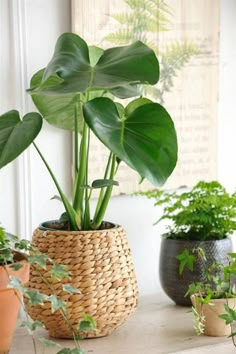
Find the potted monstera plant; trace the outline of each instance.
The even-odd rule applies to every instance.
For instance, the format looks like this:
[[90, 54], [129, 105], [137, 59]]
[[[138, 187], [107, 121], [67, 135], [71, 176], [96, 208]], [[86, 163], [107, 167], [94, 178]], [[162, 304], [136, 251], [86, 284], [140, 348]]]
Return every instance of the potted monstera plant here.
[[213, 262], [219, 262], [226, 266], [228, 262], [227, 254], [232, 252], [232, 244], [230, 236], [236, 229], [236, 193], [228, 193], [224, 187], [219, 182], [215, 181], [208, 182], [200, 181], [190, 190], [179, 190], [172, 192], [157, 190], [145, 193], [149, 198], [154, 198], [156, 206], [163, 206], [163, 213], [158, 222], [165, 221], [167, 230], [162, 236], [159, 265], [160, 280], [164, 291], [176, 304], [189, 306], [191, 303], [190, 297], [185, 295], [188, 289], [189, 284], [195, 282], [202, 282], [206, 281], [205, 271]]
[[[34, 139], [41, 128], [42, 117], [56, 127], [73, 131], [74, 160], [73, 191], [71, 199], [63, 193], [55, 176], [48, 163], [37, 145], [33, 143], [54, 182], [58, 192], [58, 198], [62, 201], [65, 211], [58, 220], [43, 223], [34, 231], [32, 244], [54, 260], [67, 265], [72, 274], [71, 284], [82, 292], [73, 296], [67, 301], [70, 305], [71, 323], [77, 323], [82, 311], [90, 314], [97, 322], [97, 336], [103, 336], [112, 332], [136, 308], [138, 292], [132, 259], [125, 232], [123, 228], [110, 222], [105, 222], [104, 217], [111, 195], [113, 186], [117, 184], [115, 177], [121, 161], [137, 171], [142, 179], [146, 178], [155, 185], [162, 185], [173, 171], [177, 160], [177, 140], [173, 121], [164, 107], [142, 96], [143, 85], [155, 85], [159, 78], [159, 64], [154, 52], [140, 41], [126, 46], [112, 48], [104, 50], [96, 47], [89, 47], [81, 37], [72, 33], [65, 33], [58, 38], [52, 59], [46, 67], [35, 74], [32, 78], [29, 92], [40, 113], [30, 113], [21, 120], [18, 112], [14, 111], [8, 112], [0, 118], [0, 168], [19, 155]], [[91, 131], [108, 148], [109, 154], [104, 174], [92, 182], [89, 177], [89, 156]], [[44, 322], [52, 337], [71, 337], [71, 332], [59, 315], [34, 307], [31, 316]], [[94, 189], [100, 189], [94, 216], [90, 212], [90, 201]], [[30, 277], [30, 286], [40, 288], [42, 281], [32, 273]], [[60, 297], [66, 296], [58, 284], [57, 291]], [[133, 98], [128, 104], [122, 99]]]

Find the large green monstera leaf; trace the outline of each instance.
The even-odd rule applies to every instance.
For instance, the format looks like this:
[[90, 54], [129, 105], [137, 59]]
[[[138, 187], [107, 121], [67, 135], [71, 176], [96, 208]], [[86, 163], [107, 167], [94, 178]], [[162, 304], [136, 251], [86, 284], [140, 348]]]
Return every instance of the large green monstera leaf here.
[[113, 48], [105, 50], [95, 47], [88, 47], [85, 41], [76, 34], [69, 33], [65, 33], [58, 39], [53, 56], [47, 67], [35, 74], [31, 81], [31, 89], [29, 90], [35, 104], [46, 120], [51, 124], [57, 127], [65, 129], [73, 130], [74, 126], [74, 107], [76, 101], [80, 106], [78, 112], [78, 128], [81, 133], [83, 118], [81, 114], [81, 99], [86, 99], [82, 95], [89, 99], [109, 93], [117, 97], [122, 98], [134, 97], [140, 95], [140, 88], [142, 84], [156, 84], [159, 78], [159, 63], [153, 51], [140, 41], [134, 43], [126, 46]]
[[96, 98], [83, 105], [84, 117], [86, 122], [98, 138], [116, 155], [129, 166], [138, 172], [141, 176], [146, 178], [155, 185], [162, 185], [170, 175], [176, 165], [177, 157], [177, 140], [174, 125], [167, 111], [159, 104], [141, 98], [134, 101], [128, 105], [122, 116], [120, 116], [121, 109], [118, 112], [117, 105], [107, 98]]
[[84, 40], [77, 35], [72, 33], [65, 33], [59, 37], [56, 45], [54, 54], [45, 71], [40, 85], [37, 90], [53, 94], [58, 93], [64, 94], [68, 93], [77, 92], [83, 93], [89, 90], [105, 89], [103, 90], [115, 89], [132, 84], [134, 85], [147, 83], [152, 85], [156, 84], [159, 78], [159, 66], [158, 61], [153, 51], [140, 41], [134, 43], [126, 46], [111, 48], [100, 52], [97, 61], [93, 67], [90, 63], [89, 48]]
[[18, 111], [12, 110], [0, 116], [0, 168], [6, 165], [20, 155], [34, 140], [38, 134], [41, 129], [42, 125], [42, 118], [40, 114], [36, 113], [29, 113], [24, 116], [21, 121]]

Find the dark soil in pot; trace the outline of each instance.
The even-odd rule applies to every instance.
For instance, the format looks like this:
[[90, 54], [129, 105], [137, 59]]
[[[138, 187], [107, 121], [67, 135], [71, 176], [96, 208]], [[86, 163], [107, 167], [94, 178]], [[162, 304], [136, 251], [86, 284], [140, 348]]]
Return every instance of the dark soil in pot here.
[[[49, 221], [46, 221], [39, 225], [39, 229], [44, 230], [57, 230], [66, 231], [70, 231], [70, 228], [68, 222], [62, 222], [58, 220], [53, 220]], [[99, 229], [99, 230], [103, 230], [110, 229], [116, 227], [116, 225], [110, 222], [104, 221], [103, 221]]]

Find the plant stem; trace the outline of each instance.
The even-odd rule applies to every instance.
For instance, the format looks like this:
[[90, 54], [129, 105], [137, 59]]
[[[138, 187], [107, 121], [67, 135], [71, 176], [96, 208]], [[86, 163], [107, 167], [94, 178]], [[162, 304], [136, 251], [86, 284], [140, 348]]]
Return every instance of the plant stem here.
[[[113, 185], [106, 187], [106, 191], [102, 200], [101, 205], [99, 209], [96, 218], [95, 216], [92, 224], [93, 225], [91, 225], [93, 229], [98, 229], [102, 222], [108, 205], [111, 195], [113, 187]], [[110, 173], [109, 179], [113, 179], [115, 174], [116, 168], [116, 157], [113, 153], [112, 155], [112, 159]]]
[[88, 132], [88, 128], [86, 123], [84, 123], [81, 141], [80, 148], [80, 163], [77, 182], [76, 185], [74, 197], [73, 206], [77, 213], [82, 217], [83, 207], [83, 203], [84, 191], [85, 181], [87, 166], [87, 158], [88, 148], [87, 144], [88, 136], [87, 138]]
[[70, 223], [74, 230], [78, 230], [77, 224], [75, 219], [75, 215], [74, 211], [69, 202], [62, 191], [58, 182], [56, 178], [46, 160], [37, 146], [33, 141], [33, 144], [35, 148], [40, 156], [46, 167], [48, 171], [51, 176], [60, 196], [65, 208]]
[[78, 155], [78, 123], [77, 119], [78, 113], [78, 102], [76, 102], [74, 112], [74, 161], [75, 169], [74, 176], [76, 176], [78, 172], [78, 160], [79, 162]]
[[[103, 200], [104, 192], [105, 188], [101, 188], [100, 191], [97, 203], [96, 208], [94, 215], [94, 219], [96, 218], [100, 208]], [[113, 155], [112, 152], [110, 152], [107, 163], [106, 168], [104, 175], [104, 179], [107, 179], [110, 167], [111, 166], [112, 156]]]
[[[59, 308], [59, 310], [63, 318], [67, 324], [70, 329], [73, 336], [73, 338], [77, 348], [80, 349], [81, 349], [78, 341], [76, 337], [76, 333], [72, 325], [67, 317], [67, 315], [66, 311], [63, 310], [65, 309]], [[42, 280], [47, 286], [49, 290], [50, 290], [52, 294], [55, 294], [54, 290], [50, 283], [49, 282], [41, 273], [37, 267], [33, 267], [34, 271], [36, 271]]]
[[[90, 199], [92, 191], [93, 190], [88, 191], [90, 190], [86, 187], [85, 192], [85, 202], [83, 222], [83, 230], [88, 230], [90, 227]], [[85, 183], [87, 187], [89, 182], [88, 179], [88, 173], [89, 155], [90, 137], [90, 129], [88, 129], [88, 133], [87, 140], [88, 138], [87, 145], [87, 157], [86, 166], [86, 170]]]

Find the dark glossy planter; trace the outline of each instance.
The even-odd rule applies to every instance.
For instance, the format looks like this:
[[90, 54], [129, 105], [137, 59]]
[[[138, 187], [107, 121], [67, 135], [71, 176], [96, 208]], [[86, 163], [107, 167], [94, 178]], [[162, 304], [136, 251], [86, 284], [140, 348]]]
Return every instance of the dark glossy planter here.
[[[160, 254], [159, 272], [161, 285], [166, 294], [178, 305], [191, 306], [191, 302], [190, 297], [186, 297], [184, 296], [188, 289], [189, 284], [193, 282], [206, 281], [205, 271], [213, 262], [217, 262], [227, 265], [227, 254], [232, 251], [232, 243], [230, 238], [226, 238], [226, 239], [214, 241], [189, 241], [166, 239], [162, 239]], [[192, 249], [200, 247], [205, 251], [206, 257], [206, 261], [203, 261], [197, 258], [194, 264], [193, 272], [186, 268], [184, 270], [182, 275], [179, 275], [179, 262], [175, 257], [186, 249], [191, 253]]]

